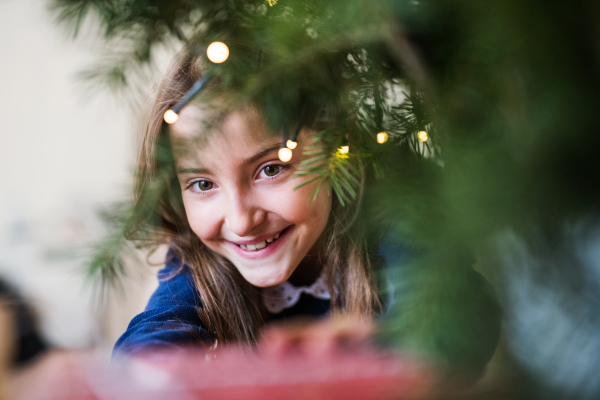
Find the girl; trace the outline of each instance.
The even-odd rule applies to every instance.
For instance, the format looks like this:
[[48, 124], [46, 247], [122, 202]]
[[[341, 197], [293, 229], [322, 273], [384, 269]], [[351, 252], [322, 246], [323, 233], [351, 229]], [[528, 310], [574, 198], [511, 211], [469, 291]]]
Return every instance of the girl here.
[[[135, 317], [115, 346], [115, 352], [134, 353], [150, 349], [231, 342], [249, 344], [257, 343], [257, 332], [268, 322], [298, 316], [343, 315], [367, 322], [381, 311], [374, 271], [381, 260], [368, 250], [376, 249], [393, 264], [401, 257], [395, 247], [365, 241], [381, 235], [374, 216], [361, 216], [360, 195], [354, 203], [343, 206], [326, 190], [316, 191], [317, 180], [297, 188], [307, 178], [296, 175], [306, 146], [315, 146], [314, 112], [308, 112], [291, 160], [283, 162], [279, 159], [280, 137], [271, 134], [256, 107], [249, 105], [228, 107], [229, 97], [214, 87], [206, 88], [213, 100], [190, 103], [180, 111], [178, 120], [167, 128], [162, 116], [181, 99], [201, 76], [201, 69], [194, 57], [182, 56], [161, 84], [141, 145], [136, 194], [138, 222], [131, 233], [151, 233], [152, 244], [167, 243], [170, 247], [166, 268], [160, 272], [160, 284], [143, 313]], [[500, 313], [485, 281], [469, 267], [459, 271], [422, 271], [421, 278], [436, 277], [440, 279], [403, 280], [403, 299], [394, 299], [404, 321], [395, 334], [408, 346], [420, 346], [443, 362], [461, 369], [477, 379], [494, 352], [500, 332]], [[363, 326], [350, 325], [347, 329], [332, 325], [313, 334], [308, 328], [305, 343], [322, 341], [334, 344], [337, 337], [361, 340], [370, 332]], [[405, 296], [418, 285], [432, 285], [429, 296]], [[269, 334], [267, 339], [285, 344], [285, 335]], [[287, 335], [291, 342], [303, 341], [296, 333]], [[378, 235], [365, 235], [366, 229], [378, 229]], [[148, 199], [155, 199], [160, 206], [148, 205]]]
[[[257, 109], [251, 105], [228, 108], [226, 96], [213, 87], [208, 89], [221, 111], [217, 112], [206, 104], [190, 103], [182, 109], [176, 122], [165, 129], [163, 114], [176, 104], [202, 75], [198, 61], [190, 56], [181, 56], [160, 86], [141, 142], [136, 187], [137, 215], [141, 215], [131, 234], [152, 229], [153, 244], [168, 243], [170, 247], [166, 268], [159, 273], [160, 285], [151, 298], [145, 311], [132, 320], [127, 330], [115, 345], [115, 351], [133, 353], [151, 348], [175, 347], [197, 343], [234, 342], [250, 344], [257, 342], [257, 332], [266, 322], [298, 315], [321, 316], [329, 313], [371, 318], [381, 310], [374, 277], [373, 258], [367, 251], [362, 231], [357, 223], [358, 204], [342, 207], [335, 198], [322, 189], [314, 199], [317, 181], [295, 189], [304, 179], [294, 174], [303, 158], [303, 148], [314, 144], [311, 112], [298, 137], [298, 146], [288, 163], [279, 160], [280, 138], [270, 133]], [[159, 182], [166, 182], [167, 189], [156, 194], [161, 211], [147, 210], [146, 201]]]

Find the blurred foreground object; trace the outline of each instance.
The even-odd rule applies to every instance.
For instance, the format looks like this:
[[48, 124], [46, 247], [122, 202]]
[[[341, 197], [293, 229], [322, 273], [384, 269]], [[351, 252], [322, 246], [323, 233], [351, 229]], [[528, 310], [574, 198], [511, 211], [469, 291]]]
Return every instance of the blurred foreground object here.
[[13, 398], [12, 393], [14, 386], [13, 378], [15, 371], [28, 367], [37, 358], [48, 350], [48, 346], [40, 334], [36, 318], [32, 309], [15, 289], [0, 279], [0, 399]]
[[55, 400], [78, 399], [82, 400], [135, 399], [269, 399], [369, 399], [432, 399], [435, 375], [431, 369], [411, 358], [371, 351], [348, 354], [340, 353], [322, 356], [310, 356], [264, 357], [231, 348], [219, 351], [216, 357], [206, 357], [204, 352], [185, 351], [164, 353], [150, 353], [145, 356], [120, 360], [110, 369], [90, 356], [64, 353], [55, 355], [39, 365], [35, 375], [30, 375], [30, 382], [34, 383], [25, 387], [17, 399], [38, 400]]
[[0, 355], [2, 366], [2, 371], [18, 367], [22, 367], [43, 353], [48, 350], [48, 346], [40, 334], [38, 325], [35, 314], [31, 306], [27, 304], [17, 291], [5, 282], [0, 279]]

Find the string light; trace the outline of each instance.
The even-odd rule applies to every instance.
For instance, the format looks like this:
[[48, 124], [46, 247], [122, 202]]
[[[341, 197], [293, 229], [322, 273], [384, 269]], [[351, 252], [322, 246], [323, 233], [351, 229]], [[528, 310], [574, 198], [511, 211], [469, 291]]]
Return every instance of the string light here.
[[377, 134], [376, 138], [378, 143], [382, 144], [386, 142], [388, 139], [388, 134], [385, 132], [381, 132]]
[[298, 143], [298, 136], [302, 127], [307, 114], [307, 110], [306, 106], [303, 106], [301, 112], [300, 117], [295, 128], [291, 139], [288, 139], [288, 132], [285, 123], [282, 127], [282, 149], [285, 148], [289, 149], [290, 153], [288, 154], [285, 150], [283, 153], [280, 149], [279, 157], [283, 162], [285, 157], [287, 160], [291, 159], [291, 151], [297, 147]]
[[343, 159], [347, 159], [349, 158], [348, 154], [349, 150], [349, 147], [347, 146], [339, 146], [335, 154], [337, 158]]
[[339, 147], [337, 152], [338, 152], [341, 157], [346, 158], [349, 156], [347, 155], [349, 152], [348, 138], [348, 134], [347, 131], [344, 135], [344, 139], [342, 143], [344, 143], [343, 145]]
[[287, 162], [291, 160], [292, 156], [292, 150], [286, 147], [281, 147], [278, 154], [280, 160], [283, 162]]
[[279, 159], [283, 162], [288, 162], [292, 157], [292, 148], [297, 146], [290, 147], [289, 144], [291, 142], [288, 138], [288, 133], [287, 128], [284, 123], [281, 128], [282, 138], [281, 146], [278, 153]]
[[229, 51], [228, 46], [221, 42], [212, 42], [207, 48], [207, 56], [210, 61], [214, 63], [222, 63], [228, 59], [229, 55]]
[[417, 135], [419, 141], [421, 142], [425, 142], [427, 141], [429, 137], [427, 132], [423, 130], [424, 131], [419, 131]]
[[164, 119], [168, 124], [172, 124], [178, 120], [178, 115], [179, 114], [175, 113], [171, 108], [164, 113]]
[[212, 78], [213, 72], [209, 70], [197, 81], [194, 84], [185, 94], [177, 104], [170, 109], [166, 111], [163, 117], [166, 123], [171, 124], [177, 121], [179, 117], [178, 114], [186, 104], [203, 89], [204, 85]]

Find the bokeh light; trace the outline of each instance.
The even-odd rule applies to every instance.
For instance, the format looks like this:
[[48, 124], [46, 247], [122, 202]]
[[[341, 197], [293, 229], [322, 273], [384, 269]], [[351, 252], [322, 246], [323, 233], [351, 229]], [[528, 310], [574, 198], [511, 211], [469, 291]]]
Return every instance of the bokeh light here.
[[229, 55], [229, 50], [227, 45], [221, 42], [213, 42], [208, 46], [207, 51], [207, 56], [210, 61], [214, 63], [222, 63], [228, 59]]

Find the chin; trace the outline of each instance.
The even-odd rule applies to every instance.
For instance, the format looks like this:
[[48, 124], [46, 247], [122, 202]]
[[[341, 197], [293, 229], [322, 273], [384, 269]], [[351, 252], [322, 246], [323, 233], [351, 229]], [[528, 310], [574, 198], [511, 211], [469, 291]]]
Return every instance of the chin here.
[[263, 288], [264, 287], [269, 287], [277, 285], [287, 280], [293, 271], [286, 273], [278, 272], [280, 271], [275, 272], [271, 271], [267, 271], [263, 274], [255, 273], [258, 271], [253, 271], [246, 274], [242, 273], [242, 275], [248, 282], [254, 286]]

